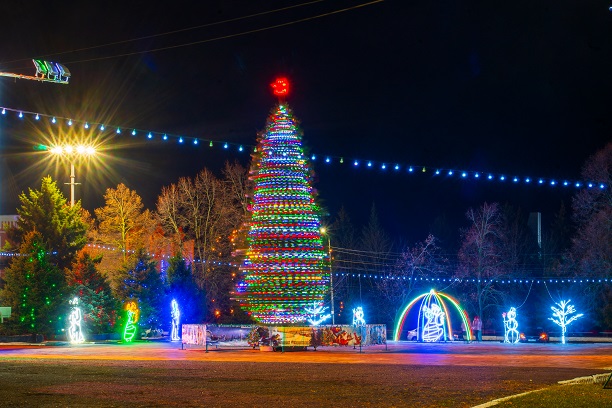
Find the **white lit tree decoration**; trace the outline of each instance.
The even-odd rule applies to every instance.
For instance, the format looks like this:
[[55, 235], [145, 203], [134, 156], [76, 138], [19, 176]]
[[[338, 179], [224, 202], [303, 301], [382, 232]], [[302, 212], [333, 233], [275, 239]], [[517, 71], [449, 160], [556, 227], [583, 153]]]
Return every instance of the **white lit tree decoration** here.
[[312, 307], [305, 307], [304, 309], [308, 315], [312, 316], [307, 319], [311, 326], [318, 326], [323, 322], [331, 317], [331, 314], [327, 314], [323, 315], [324, 311], [329, 307], [324, 307], [316, 302], [313, 302]]
[[553, 317], [548, 319], [552, 321], [561, 327], [562, 333], [562, 344], [565, 344], [565, 334], [567, 330], [567, 326], [575, 320], [583, 316], [583, 314], [578, 314], [571, 317], [568, 316], [576, 312], [574, 305], [568, 305], [572, 300], [563, 300], [555, 304], [560, 307], [550, 306], [553, 311]]
[[516, 319], [517, 315], [515, 307], [511, 307], [509, 311], [506, 314], [505, 312], [502, 314], [504, 323], [505, 333], [504, 339], [504, 343], [518, 343], [519, 341], [518, 323]]
[[75, 344], [78, 343], [82, 343], [84, 340], [81, 324], [82, 320], [82, 313], [80, 307], [78, 307], [78, 297], [74, 297], [73, 299], [68, 302], [73, 306], [68, 319], [70, 323], [70, 326], [68, 331], [71, 343]]

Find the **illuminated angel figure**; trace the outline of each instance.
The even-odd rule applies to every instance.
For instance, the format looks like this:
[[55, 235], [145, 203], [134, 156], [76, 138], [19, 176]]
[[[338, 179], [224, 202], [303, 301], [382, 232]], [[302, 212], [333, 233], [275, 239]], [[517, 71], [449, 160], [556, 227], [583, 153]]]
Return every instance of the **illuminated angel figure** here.
[[357, 307], [358, 308], [353, 309], [353, 326], [364, 325], [366, 324], [364, 316], [364, 312], [361, 306]]
[[444, 318], [445, 314], [442, 310], [439, 305], [434, 303], [429, 307], [425, 305], [422, 309], [426, 320], [426, 322], [423, 328], [423, 333], [422, 338], [424, 342], [435, 342], [440, 340], [444, 333]]
[[515, 307], [511, 307], [507, 313], [502, 313], [504, 324], [505, 332], [504, 343], [518, 343], [519, 341], [518, 323], [516, 319], [517, 315]]
[[68, 319], [70, 323], [70, 326], [68, 330], [70, 339], [72, 344], [79, 343], [83, 343], [84, 339], [81, 326], [82, 320], [82, 314], [81, 310], [78, 306], [78, 297], [74, 297], [69, 303], [73, 306]]
[[131, 342], [136, 334], [137, 330], [135, 324], [138, 320], [139, 316], [139, 310], [136, 302], [130, 302], [126, 304], [127, 320], [126, 325], [124, 331], [124, 340], [127, 342]]
[[171, 303], [172, 328], [171, 335], [171, 341], [179, 341], [180, 339], [179, 333], [180, 313], [179, 309], [178, 304], [174, 298]]

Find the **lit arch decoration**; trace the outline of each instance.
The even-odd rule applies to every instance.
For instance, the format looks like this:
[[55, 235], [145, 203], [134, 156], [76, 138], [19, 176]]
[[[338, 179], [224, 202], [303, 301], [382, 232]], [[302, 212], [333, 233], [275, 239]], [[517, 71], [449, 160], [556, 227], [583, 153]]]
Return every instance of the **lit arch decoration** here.
[[420, 301], [417, 331], [418, 340], [422, 340], [423, 327], [426, 321], [424, 310], [429, 310], [433, 307], [435, 309], [440, 309], [443, 313], [445, 323], [443, 322], [443, 331], [441, 336], [444, 340], [453, 339], [452, 327], [450, 315], [447, 305], [448, 301], [458, 312], [466, 329], [467, 341], [473, 339], [469, 317], [466, 311], [459, 305], [458, 301], [446, 294], [441, 292], [437, 292], [432, 289], [429, 292], [421, 294], [415, 298], [404, 308], [396, 325], [394, 335], [394, 340], [399, 342], [405, 321], [412, 307]]

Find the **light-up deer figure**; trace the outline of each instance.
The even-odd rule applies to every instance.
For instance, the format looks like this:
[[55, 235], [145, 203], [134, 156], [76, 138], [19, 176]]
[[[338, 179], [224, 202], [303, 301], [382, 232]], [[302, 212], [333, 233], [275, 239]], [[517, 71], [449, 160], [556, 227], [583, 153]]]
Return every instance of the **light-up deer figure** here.
[[563, 300], [555, 304], [560, 307], [550, 306], [553, 311], [553, 317], [549, 319], [561, 327], [562, 331], [562, 344], [565, 344], [565, 335], [567, 330], [567, 326], [572, 322], [577, 319], [583, 316], [583, 314], [578, 314], [568, 318], [568, 316], [576, 312], [574, 305], [568, 305], [572, 300]]

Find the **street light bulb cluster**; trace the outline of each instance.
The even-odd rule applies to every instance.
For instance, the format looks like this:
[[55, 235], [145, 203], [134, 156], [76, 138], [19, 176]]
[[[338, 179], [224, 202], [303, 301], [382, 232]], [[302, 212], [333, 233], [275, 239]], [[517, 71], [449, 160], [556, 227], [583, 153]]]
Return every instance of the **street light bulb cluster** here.
[[87, 155], [89, 156], [95, 154], [95, 148], [91, 146], [79, 145], [74, 146], [70, 145], [65, 145], [63, 146], [55, 146], [50, 149], [51, 153], [62, 155]]

